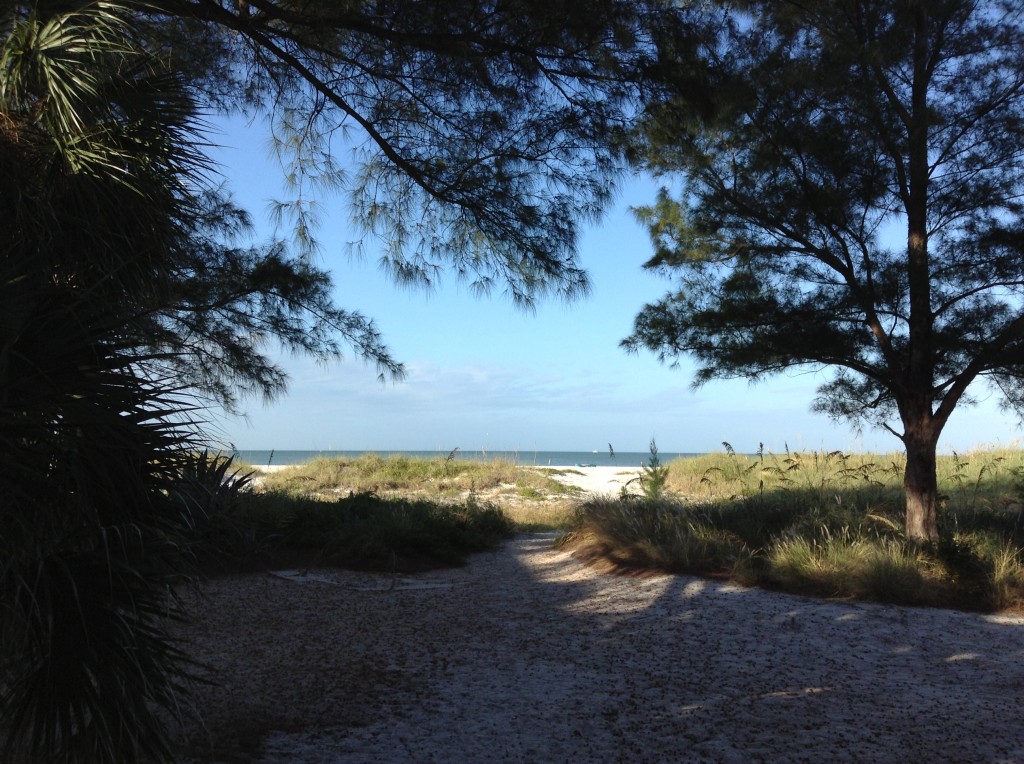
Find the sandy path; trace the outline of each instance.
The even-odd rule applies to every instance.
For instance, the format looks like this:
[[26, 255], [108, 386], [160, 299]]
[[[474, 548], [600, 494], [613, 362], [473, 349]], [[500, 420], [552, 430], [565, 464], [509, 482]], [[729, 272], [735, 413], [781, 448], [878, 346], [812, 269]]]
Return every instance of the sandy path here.
[[530, 536], [513, 540], [500, 551], [478, 556], [465, 568], [402, 579], [387, 593], [388, 577], [331, 571], [301, 583], [272, 576], [240, 576], [210, 582], [200, 616], [187, 634], [197, 657], [215, 666], [223, 686], [200, 688], [200, 704], [220, 753], [202, 760], [241, 762], [692, 762], [959, 761], [1024, 762], [1024, 619], [874, 605], [829, 603], [682, 577], [629, 578], [597, 575], [550, 546], [550, 537]]

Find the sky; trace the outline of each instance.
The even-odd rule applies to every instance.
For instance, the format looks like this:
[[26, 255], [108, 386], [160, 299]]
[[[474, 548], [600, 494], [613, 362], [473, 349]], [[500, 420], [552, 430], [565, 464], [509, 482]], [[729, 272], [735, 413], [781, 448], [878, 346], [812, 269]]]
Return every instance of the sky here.
[[[304, 357], [278, 356], [290, 379], [288, 392], [267, 406], [260, 400], [246, 400], [244, 417], [222, 417], [215, 433], [227, 446], [239, 449], [359, 450], [566, 451], [646, 451], [653, 437], [662, 453], [698, 453], [721, 450], [724, 440], [739, 452], [796, 450], [899, 451], [902, 445], [892, 434], [874, 429], [859, 433], [810, 410], [815, 388], [828, 377], [812, 370], [784, 375], [753, 385], [744, 380], [715, 381], [693, 390], [694, 362], [684, 358], [675, 369], [660, 363], [652, 353], [629, 354], [618, 345], [631, 331], [636, 312], [671, 289], [671, 281], [642, 269], [652, 250], [647, 234], [629, 208], [653, 202], [657, 185], [651, 178], [628, 179], [602, 221], [587, 227], [580, 241], [580, 260], [593, 281], [590, 295], [568, 304], [555, 297], [540, 300], [532, 312], [517, 307], [500, 290], [481, 299], [451, 273], [431, 290], [396, 286], [379, 268], [372, 241], [366, 241], [362, 258], [350, 254], [358, 234], [342, 197], [325, 198], [319, 265], [332, 273], [337, 304], [373, 318], [393, 356], [406, 366], [404, 382], [378, 382], [376, 369], [348, 353], [342, 362], [323, 366]], [[273, 235], [268, 203], [288, 196], [282, 188], [280, 167], [271, 159], [264, 126], [235, 119], [216, 122], [213, 156], [236, 202], [253, 214], [258, 238]], [[956, 411], [945, 429], [939, 450], [964, 452], [981, 446], [1016, 446], [1020, 429], [1014, 417], [999, 410], [997, 398], [984, 387], [971, 388], [980, 405]]]

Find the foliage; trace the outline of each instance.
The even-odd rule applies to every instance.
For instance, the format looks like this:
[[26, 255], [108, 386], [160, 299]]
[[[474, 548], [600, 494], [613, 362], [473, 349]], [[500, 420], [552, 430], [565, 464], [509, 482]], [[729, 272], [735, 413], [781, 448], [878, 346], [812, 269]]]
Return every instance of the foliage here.
[[780, 539], [769, 549], [767, 570], [762, 581], [791, 591], [833, 597], [852, 597], [857, 599], [899, 603], [906, 605], [929, 604], [952, 604], [942, 601], [929, 585], [929, 560], [909, 545], [897, 539], [875, 537], [847, 530], [842, 534], [818, 539], [801, 537]]
[[739, 455], [730, 447], [725, 453], [677, 459], [669, 465], [674, 493], [688, 498], [657, 502], [590, 500], [582, 505], [566, 541], [584, 559], [607, 562], [621, 569], [648, 569], [726, 576], [745, 585], [758, 585], [821, 596], [987, 610], [1015, 609], [1024, 605], [1024, 512], [1020, 500], [1020, 477], [1024, 470], [1024, 452], [1004, 450], [940, 457], [943, 541], [921, 545], [901, 532], [903, 509], [899, 500], [900, 457], [866, 454], [786, 452], [782, 459], [762, 449], [754, 455]]
[[[805, 500], [822, 505], [851, 506], [900, 518], [902, 510], [901, 492], [906, 456], [898, 453], [848, 453], [841, 451], [786, 451], [776, 454], [761, 447], [755, 454], [741, 454], [732, 450], [678, 459], [669, 463], [669, 486], [674, 492], [696, 501], [745, 500], [769, 502], [773, 495], [803, 504]], [[1016, 503], [1024, 470], [1024, 452], [1016, 449], [980, 449], [937, 456], [937, 472], [941, 497], [947, 510], [959, 514], [1010, 516], [1004, 508]]]
[[[168, 621], [183, 617], [176, 593], [189, 577], [188, 527], [232, 489], [199, 485], [218, 471], [198, 452], [197, 403], [167, 334], [168, 322], [196, 309], [183, 303], [179, 292], [225, 261], [207, 238], [236, 216], [203, 188], [195, 106], [182, 82], [155, 62], [132, 33], [129, 8], [112, 2], [72, 3], [5, 4], [0, 19], [0, 208], [5, 225], [0, 237], [0, 593], [0, 715], [9, 759], [39, 761], [121, 762], [174, 759], [166, 724], [186, 709], [187, 660], [168, 632]], [[199, 355], [234, 344], [230, 331], [207, 334], [194, 322], [186, 343]], [[296, 312], [287, 292], [261, 303], [259, 320], [272, 323]], [[217, 309], [238, 312], [240, 286], [220, 291]], [[262, 288], [275, 289], [287, 268], [279, 264], [276, 275], [262, 277]], [[232, 367], [236, 382], [252, 372], [240, 355]], [[237, 331], [261, 338], [240, 318]]]
[[[741, 376], [756, 379], [797, 367], [830, 368], [836, 373], [822, 387], [815, 408], [838, 418], [885, 427], [902, 439], [908, 455], [905, 483], [908, 534], [930, 541], [938, 537], [934, 459], [939, 436], [954, 408], [968, 401], [968, 386], [987, 379], [1018, 407], [1024, 358], [1024, 325], [1020, 310], [1024, 255], [1020, 247], [1024, 82], [1019, 56], [1024, 30], [1020, 5], [991, 2], [906, 3], [895, 0], [859, 0], [853, 3], [744, 2], [722, 11], [717, 39], [701, 52], [707, 80], [716, 86], [713, 108], [697, 116], [691, 93], [667, 79], [663, 96], [649, 105], [636, 159], [649, 169], [686, 178], [680, 194], [662, 191], [654, 205], [638, 210], [656, 246], [647, 267], [679, 276], [679, 284], [667, 297], [642, 309], [626, 346], [650, 348], [667, 360], [688, 353], [701, 364], [695, 381]], [[675, 51], [665, 50], [665, 67], [672, 73]], [[677, 67], [690, 72], [692, 59]]]
[[680, 506], [671, 502], [596, 499], [586, 502], [581, 509], [576, 530], [563, 538], [561, 543], [576, 546], [579, 556], [591, 561], [605, 560], [618, 570], [652, 569], [680, 573], [731, 570], [738, 560], [749, 555], [743, 542], [726, 528], [716, 527], [698, 515], [682, 512]]
[[0, 207], [5, 224], [0, 240], [0, 576], [0, 717], [5, 730], [5, 756], [14, 760], [104, 762], [172, 759], [165, 723], [182, 713], [188, 666], [166, 623], [183, 615], [174, 591], [186, 578], [185, 528], [189, 512], [173, 495], [196, 433], [188, 424], [195, 405], [162, 370], [162, 359], [139, 350], [131, 324], [143, 305], [166, 288], [160, 265], [165, 237], [172, 237], [188, 210], [178, 193], [195, 158], [185, 137], [190, 129], [188, 99], [174, 80], [156, 74], [131, 52], [119, 6], [103, 3], [78, 8], [4, 7], [0, 29]]
[[665, 493], [669, 474], [668, 466], [662, 465], [655, 440], [652, 438], [649, 445], [649, 458], [646, 464], [643, 464], [639, 480], [644, 498], [650, 501], [659, 501]]
[[208, 179], [209, 165], [199, 148], [205, 143], [186, 82], [135, 47], [129, 7], [99, 1], [74, 11], [47, 4], [10, 6], [0, 25], [7, 32], [0, 55], [0, 200], [7, 225], [5, 248], [38, 278], [54, 278], [92, 289], [96, 301], [117, 303], [124, 324], [118, 330], [149, 355], [159, 354], [179, 379], [231, 406], [239, 392], [279, 393], [285, 378], [260, 348], [272, 337], [290, 349], [326, 359], [340, 355], [340, 338], [352, 344], [360, 354], [377, 361], [381, 373], [401, 374], [369, 320], [332, 306], [330, 280], [322, 270], [289, 255], [280, 244], [240, 247], [250, 222]]
[[[615, 133], [625, 125], [649, 51], [647, 27], [677, 14], [667, 4], [556, 0], [455, 0], [441, 4], [393, 0], [366, 5], [325, 0], [285, 5], [258, 0], [230, 5], [204, 0], [155, 0], [146, 32], [214, 106], [265, 115], [294, 198], [278, 203], [277, 218], [292, 225], [296, 244], [305, 251], [315, 251], [317, 221], [325, 213], [324, 198], [341, 189], [350, 196], [352, 221], [384, 247], [383, 265], [401, 282], [433, 283], [447, 266], [482, 292], [503, 284], [516, 301], [527, 303], [549, 287], [569, 297], [587, 289], [587, 280], [575, 257], [578, 222], [592, 218], [608, 200], [616, 167]], [[354, 167], [337, 160], [341, 145], [353, 149]]]
[[[403, 366], [392, 358], [373, 322], [362, 315], [333, 305], [333, 284], [328, 274], [305, 260], [289, 255], [282, 243], [245, 247], [221, 243], [228, 237], [219, 219], [207, 220], [212, 230], [191, 237], [176, 267], [172, 290], [163, 302], [151, 304], [148, 313], [139, 317], [137, 328], [139, 345], [163, 356], [177, 379], [230, 410], [236, 410], [241, 396], [261, 395], [268, 400], [285, 391], [287, 375], [265, 350], [267, 344], [274, 341], [287, 350], [325, 361], [343, 358], [343, 342], [351, 346], [357, 355], [374, 363], [380, 379], [402, 379]], [[237, 210], [229, 210], [245, 228], [249, 219]], [[222, 200], [218, 209], [203, 214], [220, 214], [228, 204]]]
[[212, 514], [228, 511], [239, 502], [242, 492], [251, 486], [253, 474], [251, 471], [244, 474], [239, 470], [234, 468], [234, 458], [212, 453], [204, 448], [201, 452], [192, 455], [180, 472], [178, 482], [173, 492], [175, 500], [182, 503], [191, 515]]
[[539, 471], [522, 467], [506, 460], [479, 461], [450, 459], [421, 459], [398, 456], [383, 457], [371, 453], [352, 459], [316, 459], [306, 464], [289, 468], [260, 477], [264, 489], [307, 495], [333, 496], [339, 493], [396, 492], [434, 497], [455, 496], [512, 486], [521, 491], [533, 491], [546, 494], [562, 494], [567, 492], [566, 487]]
[[[401, 374], [370, 321], [332, 304], [330, 279], [312, 263], [311, 189], [337, 181], [329, 144], [340, 123], [349, 120], [368, 137], [353, 206], [364, 228], [389, 242], [387, 263], [400, 280], [429, 280], [444, 262], [483, 289], [500, 280], [524, 303], [549, 286], [574, 295], [587, 285], [575, 258], [576, 224], [597, 212], [609, 193], [615, 155], [609, 139], [628, 89], [611, 76], [619, 49], [644, 50], [631, 39], [636, 15], [631, 5], [596, 1], [586, 15], [568, 3], [428, 4], [284, 4], [170, 0], [70, 3], [40, 0], [0, 8], [0, 370], [0, 644], [0, 708], [11, 758], [50, 761], [130, 761], [172, 758], [164, 722], [177, 713], [187, 669], [164, 621], [181, 615], [173, 593], [188, 568], [184, 529], [195, 539], [245, 504], [235, 486], [218, 483], [224, 466], [200, 451], [195, 392], [232, 407], [238, 394], [280, 392], [284, 375], [264, 351], [268, 340], [326, 360], [347, 342], [388, 376]], [[281, 154], [294, 160], [298, 253], [279, 242], [248, 246], [248, 219], [210, 179], [196, 98], [208, 106], [273, 113]], [[438, 536], [427, 512], [360, 507], [349, 513], [356, 521], [389, 529], [373, 549], [414, 554], [421, 540], [454, 556], [477, 542], [470, 528], [494, 536], [504, 521], [487, 509], [468, 507]]]
[[412, 570], [421, 568], [463, 564], [467, 554], [490, 549], [513, 533], [512, 523], [499, 508], [470, 501], [456, 504], [399, 498], [381, 498], [369, 492], [328, 500], [276, 491], [242, 494], [237, 502], [214, 513], [200, 531], [203, 563], [217, 572], [284, 564], [303, 567], [330, 566], [384, 570]]
[[0, 272], [0, 306], [17, 305], [19, 324], [4, 322], [0, 347], [0, 496], [0, 720], [7, 733], [6, 756], [16, 761], [121, 762], [173, 759], [164, 723], [183, 712], [188, 666], [178, 645], [168, 635], [166, 621], [183, 617], [175, 591], [186, 579], [188, 509], [175, 494], [194, 434], [187, 424], [188, 404], [162, 378], [141, 376], [140, 367], [146, 360], [107, 342], [109, 319], [57, 289], [25, 291], [23, 283]]

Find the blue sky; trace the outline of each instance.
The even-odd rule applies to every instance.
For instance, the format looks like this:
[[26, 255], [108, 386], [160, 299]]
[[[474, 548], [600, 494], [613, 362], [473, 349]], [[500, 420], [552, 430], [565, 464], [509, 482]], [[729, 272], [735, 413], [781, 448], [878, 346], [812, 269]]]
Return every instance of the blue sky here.
[[[407, 366], [405, 382], [379, 384], [374, 368], [349, 355], [343, 363], [320, 366], [305, 358], [283, 357], [290, 378], [289, 393], [268, 406], [257, 400], [247, 401], [245, 417], [224, 418], [219, 425], [221, 439], [240, 449], [395, 450], [604, 450], [610, 441], [618, 451], [645, 451], [652, 436], [664, 453], [717, 451], [726, 440], [739, 451], [798, 449], [899, 451], [900, 441], [884, 431], [867, 431], [860, 435], [809, 410], [813, 391], [823, 378], [818, 372], [782, 376], [753, 386], [743, 380], [710, 383], [697, 391], [692, 390], [693, 365], [684, 360], [678, 368], [667, 368], [648, 352], [630, 356], [619, 347], [641, 305], [662, 296], [671, 283], [640, 268], [650, 254], [650, 242], [628, 207], [653, 202], [656, 183], [638, 178], [623, 186], [615, 204], [599, 224], [589, 227], [581, 241], [581, 261], [592, 277], [590, 297], [568, 304], [554, 298], [541, 301], [533, 313], [518, 309], [500, 292], [478, 299], [451, 274], [431, 291], [398, 287], [378, 269], [372, 240], [360, 259], [348, 254], [357, 235], [342, 197], [324, 199], [321, 264], [333, 273], [338, 304], [373, 317], [395, 357]], [[269, 157], [264, 127], [234, 120], [210, 137], [222, 147], [213, 153], [237, 202], [250, 211], [262, 236], [270, 235], [268, 202], [287, 196], [280, 186], [281, 171]], [[995, 397], [981, 387], [973, 391], [981, 405], [955, 413], [939, 446], [944, 450], [1015, 444], [1019, 432], [1015, 420], [999, 411]]]

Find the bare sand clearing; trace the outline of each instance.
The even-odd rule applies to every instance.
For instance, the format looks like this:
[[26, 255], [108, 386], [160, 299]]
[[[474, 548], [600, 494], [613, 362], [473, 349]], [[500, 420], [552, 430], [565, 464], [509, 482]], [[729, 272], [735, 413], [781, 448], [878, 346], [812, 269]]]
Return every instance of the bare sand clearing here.
[[555, 480], [564, 484], [579, 487], [585, 492], [594, 495], [618, 495], [623, 487], [635, 493], [639, 491], [636, 480], [641, 475], [641, 470], [637, 468], [608, 466], [583, 467], [578, 466], [559, 466], [539, 468], [543, 470], [555, 470], [551, 477]]
[[295, 578], [270, 575], [239, 576], [210, 581], [187, 636], [195, 657], [210, 664], [220, 685], [198, 688], [208, 731], [191, 737], [217, 749], [200, 760], [231, 762], [870, 762], [1024, 762], [1024, 619], [866, 604], [825, 602], [686, 577], [623, 577], [598, 574], [552, 546], [550, 534], [518, 537], [496, 552], [475, 556], [467, 567], [404, 578], [336, 571]]

